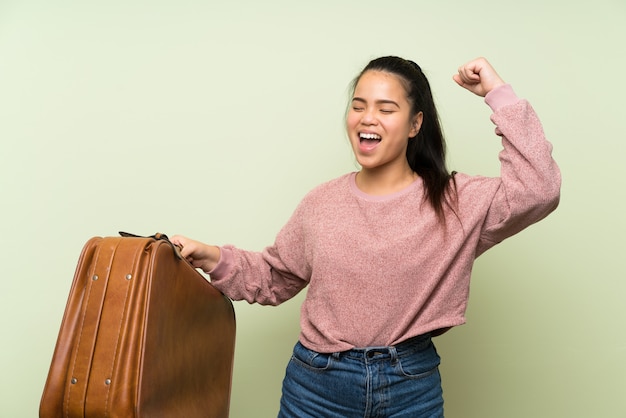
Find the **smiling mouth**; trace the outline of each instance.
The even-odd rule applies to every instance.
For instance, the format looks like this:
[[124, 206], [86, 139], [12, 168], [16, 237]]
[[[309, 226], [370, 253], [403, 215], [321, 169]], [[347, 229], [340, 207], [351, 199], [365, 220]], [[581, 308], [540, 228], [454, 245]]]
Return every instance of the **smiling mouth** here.
[[359, 135], [359, 148], [361, 152], [368, 153], [372, 152], [379, 144], [383, 138], [381, 136], [373, 133], [365, 133], [361, 132]]
[[374, 145], [380, 142], [382, 138], [380, 137], [382, 136], [372, 133], [359, 133], [359, 137], [361, 144], [370, 145]]

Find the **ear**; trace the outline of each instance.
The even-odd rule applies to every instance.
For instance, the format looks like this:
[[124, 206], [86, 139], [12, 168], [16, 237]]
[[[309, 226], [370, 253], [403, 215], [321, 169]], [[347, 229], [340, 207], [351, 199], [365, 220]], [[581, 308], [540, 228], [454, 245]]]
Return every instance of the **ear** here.
[[409, 134], [409, 138], [414, 138], [418, 134], [422, 124], [423, 118], [423, 112], [419, 111], [413, 118], [411, 122], [411, 128]]

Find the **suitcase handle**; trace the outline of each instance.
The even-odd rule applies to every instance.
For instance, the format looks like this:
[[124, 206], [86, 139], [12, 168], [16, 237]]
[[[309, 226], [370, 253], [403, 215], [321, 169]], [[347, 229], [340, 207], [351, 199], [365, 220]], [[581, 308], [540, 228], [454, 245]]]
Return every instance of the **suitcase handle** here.
[[160, 233], [158, 232], [153, 235], [149, 236], [142, 236], [126, 232], [119, 231], [120, 236], [124, 237], [139, 238], [148, 238], [165, 241], [172, 246], [175, 254], [179, 259], [187, 261], [183, 257], [181, 251], [181, 247], [171, 242], [166, 234]]

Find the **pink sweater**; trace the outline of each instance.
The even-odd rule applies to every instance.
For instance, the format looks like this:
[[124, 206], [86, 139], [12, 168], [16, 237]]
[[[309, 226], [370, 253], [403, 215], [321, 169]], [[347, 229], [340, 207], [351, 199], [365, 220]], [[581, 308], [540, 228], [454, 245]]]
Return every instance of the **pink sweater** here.
[[546, 140], [539, 120], [528, 102], [518, 99], [509, 85], [491, 91], [484, 100], [494, 111], [491, 118], [504, 147], [500, 154], [501, 176], [494, 178], [457, 174], [458, 205], [457, 214], [446, 212], [446, 227], [439, 222], [432, 208], [423, 198], [423, 185], [420, 179], [399, 193], [383, 196], [369, 196], [357, 189], [353, 172], [316, 187], [307, 194], [276, 238], [275, 243], [260, 252], [249, 252], [229, 245], [221, 248], [221, 260], [210, 274], [212, 283], [232, 299], [271, 305], [277, 305], [295, 295], [308, 285], [308, 290], [301, 309], [301, 344], [318, 352], [337, 352], [357, 347], [393, 345], [414, 336], [428, 332], [439, 333], [463, 323], [469, 293], [470, 275], [475, 258], [491, 247], [543, 218], [557, 207], [560, 191], [560, 171], [551, 156], [552, 147]]

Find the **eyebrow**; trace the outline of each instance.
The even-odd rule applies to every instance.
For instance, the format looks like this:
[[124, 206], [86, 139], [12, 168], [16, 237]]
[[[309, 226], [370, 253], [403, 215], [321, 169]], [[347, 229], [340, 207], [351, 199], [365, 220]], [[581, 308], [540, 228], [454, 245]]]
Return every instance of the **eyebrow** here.
[[[400, 106], [395, 101], [386, 99], [379, 99], [381, 100], [376, 100], [375, 103], [379, 105], [384, 104], [390, 104], [395, 106], [399, 108]], [[359, 102], [366, 103], [368, 102], [364, 99], [359, 97], [354, 97], [353, 96], [352, 101], [357, 101]]]

